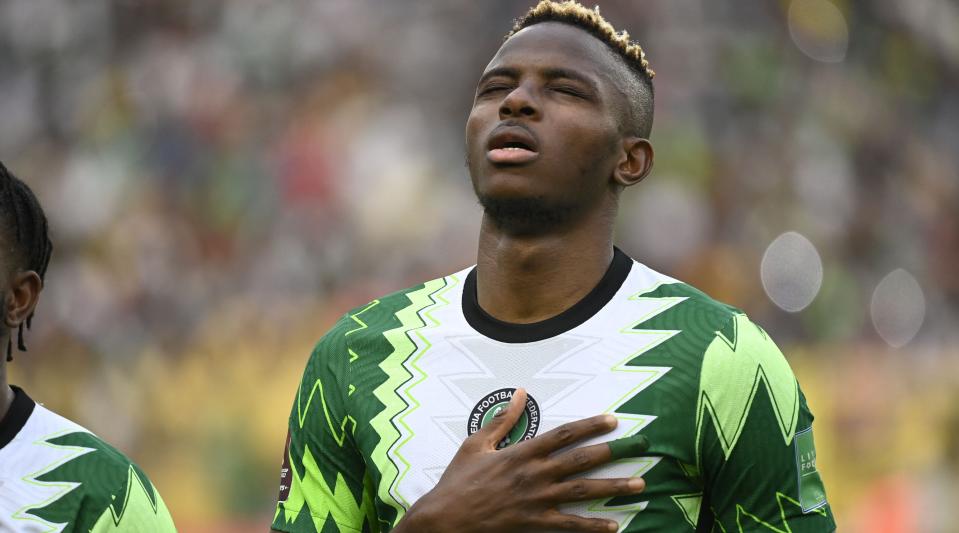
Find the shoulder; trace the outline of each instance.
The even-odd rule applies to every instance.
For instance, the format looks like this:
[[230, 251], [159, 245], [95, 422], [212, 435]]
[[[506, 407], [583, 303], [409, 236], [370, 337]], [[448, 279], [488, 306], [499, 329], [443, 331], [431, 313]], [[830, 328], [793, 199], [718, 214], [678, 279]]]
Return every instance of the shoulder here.
[[700, 395], [719, 396], [717, 390], [746, 384], [755, 378], [764, 380], [768, 386], [785, 391], [794, 387], [795, 378], [783, 355], [770, 336], [740, 309], [715, 299], [695, 287], [658, 273], [637, 262], [630, 280], [631, 285], [628, 299], [644, 302], [647, 308], [642, 310], [643, 317], [633, 329], [668, 331], [673, 332], [667, 344], [671, 356], [684, 355], [687, 368], [699, 369]]
[[631, 276], [636, 278], [637, 291], [629, 298], [649, 300], [656, 312], [634, 328], [668, 330], [675, 332], [662, 346], [672, 361], [682, 361], [695, 384], [696, 402], [697, 437], [702, 438], [706, 426], [715, 426], [715, 432], [727, 457], [739, 439], [758, 393], [769, 402], [769, 427], [778, 427], [784, 441], [789, 442], [796, 431], [800, 402], [798, 383], [785, 357], [770, 336], [740, 309], [716, 300], [694, 287], [663, 275], [637, 263]]
[[60, 476], [67, 480], [71, 478], [75, 481], [83, 484], [84, 492], [91, 497], [99, 492], [101, 496], [113, 496], [113, 490], [120, 486], [126, 486], [132, 478], [152, 494], [155, 490], [147, 476], [131, 459], [98, 436], [81, 426], [37, 404], [36, 415], [59, 422], [63, 429], [43, 438], [42, 442], [47, 445], [73, 451], [72, 457], [65, 461], [57, 467], [48, 471], [44, 476], [51, 479]]
[[117, 449], [81, 426], [37, 404], [34, 414], [37, 420], [34, 442], [47, 458], [47, 464], [36, 463], [39, 468], [33, 475], [33, 480], [47, 484], [73, 485], [73, 489], [59, 497], [28, 511], [31, 515], [54, 522], [64, 518], [73, 519], [77, 531], [97, 531], [109, 522], [116, 527], [130, 523], [151, 524], [151, 531], [172, 531], [172, 522], [159, 494], [143, 470]]
[[636, 261], [621, 293], [629, 300], [646, 302], [650, 312], [638, 326], [650, 329], [665, 329], [678, 330], [683, 337], [695, 337], [703, 341], [711, 340], [715, 335], [734, 321], [734, 317], [744, 314], [742, 310], [717, 300], [691, 285], [660, 273]]
[[456, 284], [465, 276], [468, 269], [457, 273], [438, 278], [391, 293], [358, 306], [343, 314], [317, 344], [318, 349], [326, 345], [339, 345], [346, 347], [359, 343], [376, 342], [396, 332], [401, 332], [423, 324], [419, 312], [436, 303], [439, 294], [449, 287]]
[[[676, 330], [678, 337], [684, 337], [687, 344], [693, 340], [699, 347], [704, 371], [730, 371], [729, 365], [742, 365], [744, 371], [765, 373], [767, 379], [775, 377], [792, 376], [781, 352], [766, 331], [750, 319], [744, 311], [715, 299], [693, 286], [656, 272], [637, 262], [634, 266], [635, 279], [633, 286], [639, 288], [628, 298], [636, 300], [648, 300], [656, 311], [645, 320], [640, 322], [639, 327]], [[724, 356], [731, 353], [739, 354], [738, 358], [729, 358]]]

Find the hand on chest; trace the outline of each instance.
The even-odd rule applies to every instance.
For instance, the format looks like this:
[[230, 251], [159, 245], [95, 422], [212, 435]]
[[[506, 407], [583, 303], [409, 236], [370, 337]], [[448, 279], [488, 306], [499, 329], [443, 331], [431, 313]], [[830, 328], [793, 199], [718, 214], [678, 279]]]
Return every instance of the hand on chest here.
[[[669, 371], [668, 367], [627, 366], [650, 340], [631, 338], [636, 336], [596, 337], [565, 335], [533, 343], [507, 344], [476, 335], [465, 335], [433, 340], [430, 348], [404, 364], [413, 377], [398, 393], [410, 404], [395, 420], [397, 427], [407, 434], [389, 452], [400, 464], [409, 464], [408, 473], [400, 478], [399, 489], [411, 502], [432, 488], [465, 438], [479, 429], [498, 411], [507, 405], [516, 386], [525, 388], [529, 395], [526, 411], [502, 445], [535, 437], [565, 423], [603, 413], [614, 413], [621, 421], [614, 432], [580, 444], [585, 445], [635, 434], [657, 417], [655, 413], [632, 414], [618, 413], [616, 409], [650, 386]], [[590, 477], [624, 477], [636, 474], [636, 463], [623, 462], [611, 464], [593, 473]]]

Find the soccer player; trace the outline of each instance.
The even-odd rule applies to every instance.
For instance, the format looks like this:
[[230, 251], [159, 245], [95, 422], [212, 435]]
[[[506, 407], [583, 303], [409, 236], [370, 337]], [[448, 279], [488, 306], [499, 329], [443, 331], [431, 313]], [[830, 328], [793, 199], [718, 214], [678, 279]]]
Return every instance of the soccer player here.
[[309, 360], [292, 408], [274, 530], [290, 532], [379, 532], [720, 531], [821, 532], [836, 528], [815, 461], [811, 414], [788, 363], [768, 335], [740, 311], [632, 259], [612, 245], [613, 224], [621, 191], [640, 182], [652, 167], [653, 74], [640, 47], [594, 12], [575, 3], [542, 1], [519, 20], [480, 78], [466, 128], [468, 168], [483, 211], [476, 266], [384, 297], [350, 311], [321, 339]]
[[142, 470], [121, 453], [84, 428], [50, 411], [30, 398], [22, 389], [8, 384], [5, 365], [13, 359], [12, 343], [15, 331], [19, 350], [25, 350], [24, 327], [29, 327], [43, 284], [43, 279], [52, 251], [44, 212], [29, 187], [13, 175], [0, 162], [0, 290], [2, 294], [2, 320], [0, 324], [0, 345], [6, 345], [5, 357], [0, 357], [0, 531], [22, 533], [61, 532], [175, 533], [176, 529], [162, 499]]

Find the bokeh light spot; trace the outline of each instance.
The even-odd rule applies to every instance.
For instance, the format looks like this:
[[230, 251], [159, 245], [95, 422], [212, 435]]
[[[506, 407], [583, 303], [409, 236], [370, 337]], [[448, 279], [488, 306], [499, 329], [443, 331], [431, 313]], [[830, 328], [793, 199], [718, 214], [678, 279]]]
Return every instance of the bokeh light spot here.
[[849, 42], [849, 32], [846, 20], [841, 11], [833, 4], [827, 0], [792, 0], [788, 10], [788, 24], [790, 35], [795, 45], [806, 55], [814, 60], [831, 63], [841, 62], [845, 58]]
[[902, 269], [896, 269], [884, 277], [873, 292], [870, 311], [874, 326], [879, 335], [890, 345], [897, 348], [905, 345], [917, 334], [924, 320], [926, 309], [924, 294], [917, 280], [909, 273]]
[[798, 312], [808, 306], [815, 298], [822, 284], [823, 276], [823, 268], [820, 256], [814, 245], [804, 236], [796, 232], [786, 232], [778, 237], [767, 247], [761, 262], [761, 279], [765, 292], [772, 302], [782, 309], [789, 312]]

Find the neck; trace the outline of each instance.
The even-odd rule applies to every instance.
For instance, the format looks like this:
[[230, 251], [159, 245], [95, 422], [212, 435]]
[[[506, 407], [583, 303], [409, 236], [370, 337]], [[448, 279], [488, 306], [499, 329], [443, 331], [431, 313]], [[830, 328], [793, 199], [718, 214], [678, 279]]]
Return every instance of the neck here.
[[[0, 361], [0, 420], [3, 420], [9, 409], [14, 399], [14, 394], [12, 389], [10, 388], [7, 377], [7, 367], [6, 354], [2, 353]], [[7, 345], [0, 340], [0, 345], [5, 346]]]
[[602, 212], [589, 217], [572, 227], [556, 233], [533, 236], [516, 236], [505, 233], [484, 214], [480, 234], [477, 267], [477, 297], [480, 307], [488, 314], [501, 321], [515, 323], [534, 323], [553, 317], [570, 308], [588, 294], [600, 281], [610, 265], [613, 256], [612, 237], [613, 212]]

